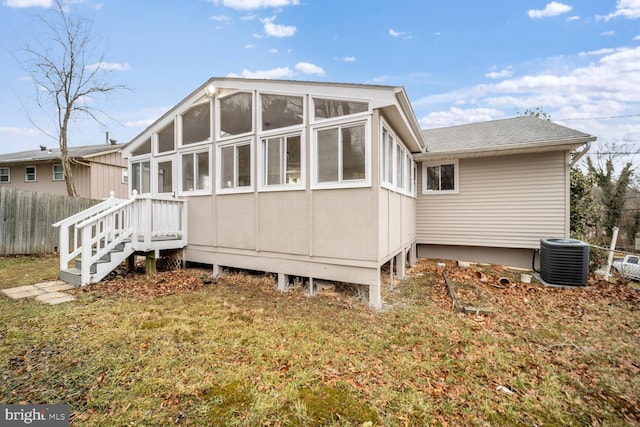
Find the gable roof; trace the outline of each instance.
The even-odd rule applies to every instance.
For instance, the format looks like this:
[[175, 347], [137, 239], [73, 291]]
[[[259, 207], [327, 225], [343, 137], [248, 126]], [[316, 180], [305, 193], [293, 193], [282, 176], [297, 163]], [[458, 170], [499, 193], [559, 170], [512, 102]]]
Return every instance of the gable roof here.
[[358, 99], [369, 99], [371, 109], [379, 109], [384, 113], [386, 118], [396, 125], [396, 130], [413, 152], [423, 152], [426, 144], [418, 121], [412, 108], [404, 87], [397, 86], [347, 83], [341, 83], [277, 79], [261, 79], [230, 77], [212, 77], [196, 89], [131, 140], [123, 149], [124, 158], [130, 157], [133, 150], [146, 142], [151, 135], [165, 126], [177, 115], [181, 114], [193, 105], [201, 102], [209, 96], [209, 88], [214, 88], [215, 97], [223, 96], [236, 91], [258, 91], [304, 95]]
[[545, 120], [531, 116], [520, 117], [425, 130], [422, 131], [427, 143], [427, 152], [415, 156], [418, 160], [460, 157], [476, 157], [484, 155], [509, 154], [542, 151], [573, 149], [596, 139], [594, 136]]
[[[0, 155], [0, 164], [23, 162], [50, 161], [59, 160], [61, 151], [59, 148], [50, 148], [45, 150], [39, 149]], [[96, 145], [69, 147], [69, 157], [73, 159], [86, 159], [100, 155], [107, 154], [120, 151], [124, 144], [114, 144], [110, 145], [104, 144]]]

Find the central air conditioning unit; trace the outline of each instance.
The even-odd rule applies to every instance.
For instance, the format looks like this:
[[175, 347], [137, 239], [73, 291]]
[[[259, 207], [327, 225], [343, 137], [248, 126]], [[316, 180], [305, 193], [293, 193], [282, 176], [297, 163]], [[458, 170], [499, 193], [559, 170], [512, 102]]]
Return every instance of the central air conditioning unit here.
[[555, 238], [547, 238], [540, 241], [540, 276], [543, 281], [551, 285], [574, 286], [587, 286], [589, 266], [589, 245], [579, 240]]

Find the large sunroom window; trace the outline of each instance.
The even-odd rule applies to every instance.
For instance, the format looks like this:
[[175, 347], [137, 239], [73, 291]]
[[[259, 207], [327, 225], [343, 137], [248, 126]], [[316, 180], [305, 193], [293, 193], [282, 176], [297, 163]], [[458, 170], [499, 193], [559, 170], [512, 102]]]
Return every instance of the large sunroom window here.
[[210, 153], [208, 149], [202, 151], [183, 153], [181, 156], [181, 192], [207, 192], [211, 189], [209, 170], [210, 172]]
[[151, 153], [151, 138], [149, 138], [143, 142], [139, 147], [132, 151], [132, 156], [137, 156]]
[[302, 183], [301, 152], [301, 134], [265, 138], [261, 141], [263, 165], [262, 185], [267, 186], [295, 186]]
[[314, 118], [315, 120], [339, 117], [368, 111], [369, 106], [368, 102], [357, 101], [336, 99], [320, 98], [313, 98], [314, 110]]
[[251, 93], [239, 92], [219, 99], [220, 133], [220, 137], [228, 137], [252, 132], [253, 128], [253, 98]]
[[150, 193], [151, 189], [150, 181], [151, 175], [150, 160], [143, 160], [145, 161], [131, 162], [131, 190], [135, 191], [139, 194], [143, 194]]
[[252, 185], [251, 178], [251, 169], [252, 165], [251, 156], [251, 143], [247, 141], [224, 145], [218, 147], [219, 168], [219, 188], [222, 190], [250, 190]]
[[292, 96], [272, 94], [261, 94], [261, 130], [265, 131], [303, 124], [304, 117], [303, 112], [304, 101], [302, 96]]
[[175, 126], [173, 121], [164, 128], [157, 134], [158, 140], [158, 152], [161, 153], [167, 152], [175, 150]]
[[211, 137], [211, 124], [210, 103], [206, 102], [195, 106], [191, 108], [182, 115], [182, 144], [186, 145], [209, 140]]
[[329, 128], [317, 129], [316, 134], [316, 183], [320, 184], [365, 181], [366, 177], [366, 127], [364, 123], [341, 125]]

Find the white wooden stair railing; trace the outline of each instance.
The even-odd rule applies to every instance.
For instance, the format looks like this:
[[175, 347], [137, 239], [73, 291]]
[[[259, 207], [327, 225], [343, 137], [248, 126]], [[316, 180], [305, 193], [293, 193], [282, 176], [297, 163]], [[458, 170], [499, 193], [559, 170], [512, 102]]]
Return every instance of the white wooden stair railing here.
[[[182, 248], [186, 246], [187, 238], [187, 201], [170, 198], [139, 196], [135, 192], [131, 198], [123, 200], [112, 197], [93, 207], [53, 225], [60, 228], [60, 278], [80, 286], [98, 282], [108, 274], [133, 252], [146, 252]], [[73, 262], [77, 264], [75, 268], [69, 266]], [[71, 240], [70, 230], [74, 232]]]

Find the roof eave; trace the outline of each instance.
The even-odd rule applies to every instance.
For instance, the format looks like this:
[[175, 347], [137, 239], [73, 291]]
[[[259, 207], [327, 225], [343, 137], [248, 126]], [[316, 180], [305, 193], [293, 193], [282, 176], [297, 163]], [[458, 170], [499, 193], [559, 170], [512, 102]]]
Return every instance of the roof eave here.
[[414, 160], [419, 161], [444, 160], [466, 158], [499, 156], [517, 154], [523, 154], [541, 152], [571, 150], [598, 139], [594, 136], [577, 138], [570, 139], [507, 145], [458, 150], [431, 152], [427, 152], [414, 155]]

